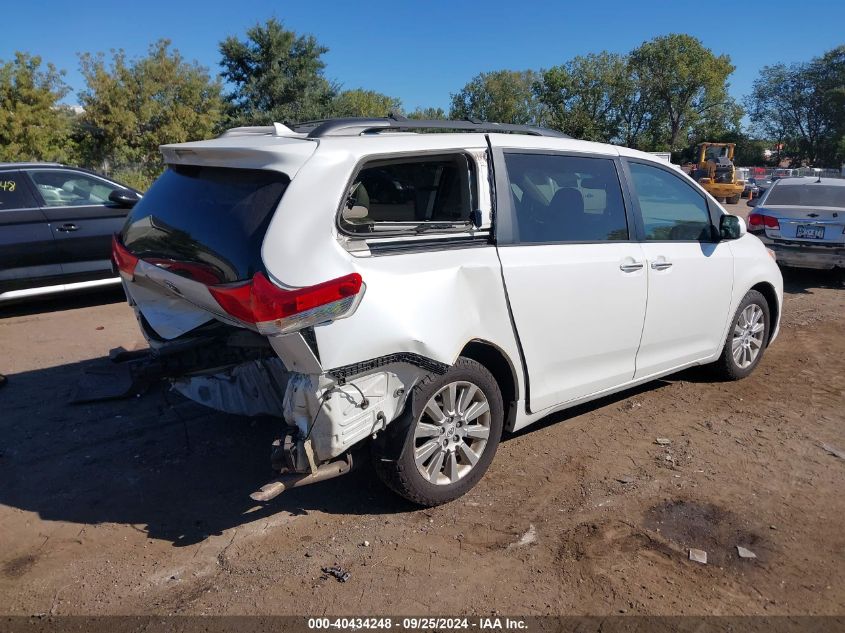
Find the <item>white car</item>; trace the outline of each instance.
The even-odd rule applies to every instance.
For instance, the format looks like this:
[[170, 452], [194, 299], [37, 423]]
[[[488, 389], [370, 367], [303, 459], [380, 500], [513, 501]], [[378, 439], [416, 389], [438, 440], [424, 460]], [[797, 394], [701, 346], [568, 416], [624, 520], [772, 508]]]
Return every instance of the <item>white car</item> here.
[[[287, 425], [272, 454], [280, 476], [252, 496], [265, 501], [287, 488], [347, 473], [361, 449], [369, 449], [381, 477], [396, 492], [419, 504], [434, 505], [457, 498], [476, 484], [490, 465], [503, 431], [518, 430], [552, 413], [695, 365], [712, 364], [728, 379], [747, 377], [777, 334], [782, 301], [782, 274], [762, 243], [690, 178], [652, 155], [619, 147], [576, 140], [546, 129], [473, 122], [411, 121], [400, 118], [331, 120], [290, 129], [284, 126], [233, 129], [214, 140], [162, 146], [168, 169], [132, 211], [114, 243], [114, 258], [145, 335], [182, 394], [212, 408], [237, 414], [278, 416]], [[448, 127], [452, 132], [419, 135], [413, 130]]]

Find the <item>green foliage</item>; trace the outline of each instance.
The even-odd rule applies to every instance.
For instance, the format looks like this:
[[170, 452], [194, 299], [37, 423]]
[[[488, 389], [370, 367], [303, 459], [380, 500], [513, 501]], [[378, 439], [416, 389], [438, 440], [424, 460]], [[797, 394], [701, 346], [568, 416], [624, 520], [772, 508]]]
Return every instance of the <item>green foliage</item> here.
[[137, 169], [129, 168], [121, 168], [110, 171], [110, 176], [119, 182], [140, 191], [144, 192], [149, 188], [160, 173], [152, 173]]
[[311, 35], [299, 36], [293, 31], [286, 30], [281, 22], [272, 17], [264, 25], [258, 24], [248, 30], [246, 40], [228, 36], [220, 45], [222, 76], [234, 88], [227, 96], [229, 125], [244, 125], [267, 124], [274, 122], [294, 122], [318, 119], [330, 116], [337, 89], [323, 75], [325, 64], [321, 58], [328, 50]]
[[477, 75], [457, 93], [452, 95], [450, 118], [457, 119], [475, 118], [480, 120], [514, 124], [530, 124], [540, 122], [542, 107], [534, 93], [533, 87], [538, 75], [532, 71], [514, 71], [502, 70]]
[[373, 91], [358, 88], [341, 92], [335, 98], [332, 104], [332, 115], [338, 117], [385, 117], [392, 112], [398, 114], [402, 112], [401, 101], [397, 98], [392, 97]]
[[544, 107], [545, 124], [562, 131], [576, 138], [606, 142], [620, 136], [626, 97], [636, 88], [629, 79], [627, 63], [624, 57], [606, 52], [576, 57], [562, 65], [556, 66], [544, 71], [534, 87], [538, 100]]
[[845, 159], [845, 149], [841, 140], [845, 134], [845, 46], [840, 46], [809, 62], [789, 65], [779, 64], [764, 67], [755, 81], [747, 101], [750, 117], [758, 131], [785, 147], [785, 153], [797, 164], [803, 163], [835, 166]]
[[151, 46], [147, 56], [136, 60], [127, 60], [123, 50], [114, 52], [110, 64], [102, 54], [81, 56], [81, 69], [88, 87], [79, 95], [84, 111], [79, 121], [87, 132], [81, 145], [82, 155], [86, 163], [98, 166], [106, 171], [130, 168], [139, 172], [149, 180], [161, 172], [163, 165], [159, 150], [160, 145], [212, 137], [222, 113], [221, 89], [219, 82], [211, 79], [206, 69], [194, 63], [187, 63], [177, 50], [170, 50], [169, 40], [160, 40]]
[[655, 111], [660, 117], [665, 117], [665, 122], [658, 134], [658, 140], [665, 142], [672, 151], [686, 145], [692, 137], [716, 129], [727, 129], [741, 114], [737, 106], [729, 96], [727, 79], [735, 69], [727, 55], [717, 56], [694, 37], [684, 34], [672, 34], [655, 38], [645, 43], [630, 53], [630, 64], [639, 77], [641, 91], [653, 99]]
[[70, 136], [73, 114], [57, 104], [69, 92], [60, 72], [50, 63], [43, 70], [41, 58], [22, 52], [16, 52], [14, 59], [6, 62], [0, 60], [0, 161], [67, 161], [72, 154]]
[[431, 107], [423, 108], [417, 108], [406, 116], [409, 117], [407, 118], [421, 120], [445, 120], [447, 117], [447, 113], [441, 108], [435, 108]]
[[[107, 172], [137, 188], [145, 189], [163, 168], [158, 145], [208, 138], [224, 127], [310, 120], [338, 116], [380, 117], [402, 112], [400, 99], [362, 88], [343, 90], [324, 76], [326, 48], [310, 35], [299, 35], [274, 18], [220, 42], [221, 79], [211, 77], [206, 69], [187, 61], [164, 39], [152, 45], [146, 57], [129, 61], [122, 51], [81, 55], [81, 70], [87, 85], [79, 95], [82, 115], [59, 103], [68, 93], [61, 71], [29, 54], [17, 52], [13, 61], [0, 61], [0, 161], [53, 160], [77, 162]], [[499, 70], [479, 74], [451, 97], [450, 118], [546, 125], [582, 139], [621, 144], [645, 150], [678, 152], [703, 140], [736, 142], [738, 164], [760, 164], [766, 145], [776, 141], [795, 162], [834, 166], [845, 160], [845, 46], [838, 47], [806, 63], [764, 67], [745, 103], [754, 124], [753, 136], [739, 131], [743, 110], [728, 94], [728, 78], [735, 68], [727, 55], [716, 55], [692, 35], [672, 34], [648, 40], [626, 56], [605, 51], [576, 57], [540, 72]], [[413, 119], [446, 119], [443, 108], [418, 108], [406, 115]], [[231, 89], [224, 98], [220, 79]]]

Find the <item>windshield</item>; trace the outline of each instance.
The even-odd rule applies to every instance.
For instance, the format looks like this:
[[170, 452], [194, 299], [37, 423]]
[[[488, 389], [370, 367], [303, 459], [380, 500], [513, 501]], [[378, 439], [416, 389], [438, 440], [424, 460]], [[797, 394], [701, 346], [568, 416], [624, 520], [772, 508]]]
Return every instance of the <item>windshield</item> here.
[[129, 214], [121, 236], [125, 246], [136, 255], [180, 275], [208, 284], [222, 283], [248, 279], [263, 268], [260, 251], [267, 227], [289, 182], [288, 177], [276, 171], [192, 166], [171, 166], [155, 183]]
[[765, 205], [780, 206], [836, 207], [845, 207], [845, 186], [827, 185], [820, 183], [811, 183], [804, 185], [782, 185], [773, 187], [765, 201]]

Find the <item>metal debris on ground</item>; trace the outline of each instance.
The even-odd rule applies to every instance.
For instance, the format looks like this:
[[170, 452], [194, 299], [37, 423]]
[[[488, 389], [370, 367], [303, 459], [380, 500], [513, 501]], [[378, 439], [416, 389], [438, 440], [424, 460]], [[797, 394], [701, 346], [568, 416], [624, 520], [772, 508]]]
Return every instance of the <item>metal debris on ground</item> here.
[[707, 552], [703, 550], [698, 549], [690, 548], [689, 553], [689, 559], [692, 561], [704, 564], [707, 564]]
[[845, 451], [842, 450], [825, 443], [821, 443], [821, 448], [831, 454], [841, 459], [845, 460]]
[[623, 475], [621, 476], [616, 478], [617, 481], [623, 484], [629, 484], [634, 482], [635, 478], [631, 475]]
[[741, 546], [736, 547], [739, 557], [745, 559], [756, 559], [757, 557], [755, 553], [750, 550], [746, 548]]
[[338, 580], [339, 582], [344, 583], [348, 581], [350, 577], [350, 573], [339, 566], [333, 566], [331, 567], [326, 567], [322, 568], [323, 576], [324, 579], [328, 579], [329, 576], [332, 576]]
[[666, 446], [671, 444], [671, 440], [667, 438], [655, 438], [655, 443], [662, 446]]

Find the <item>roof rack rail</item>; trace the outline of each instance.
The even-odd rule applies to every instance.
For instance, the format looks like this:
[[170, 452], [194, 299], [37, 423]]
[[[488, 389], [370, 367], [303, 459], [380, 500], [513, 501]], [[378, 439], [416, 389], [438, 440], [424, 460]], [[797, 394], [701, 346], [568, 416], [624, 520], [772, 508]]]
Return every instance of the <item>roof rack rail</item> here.
[[563, 138], [572, 138], [567, 135], [554, 130], [535, 126], [485, 122], [475, 119], [453, 120], [426, 120], [410, 119], [396, 114], [392, 114], [384, 118], [340, 118], [305, 122], [297, 124], [288, 124], [298, 133], [306, 133], [309, 138], [318, 138], [336, 136], [352, 136], [389, 130], [420, 130], [431, 129], [458, 130], [476, 132], [504, 132]]

